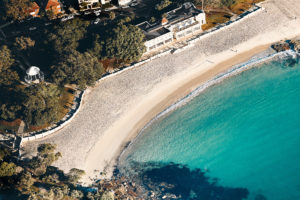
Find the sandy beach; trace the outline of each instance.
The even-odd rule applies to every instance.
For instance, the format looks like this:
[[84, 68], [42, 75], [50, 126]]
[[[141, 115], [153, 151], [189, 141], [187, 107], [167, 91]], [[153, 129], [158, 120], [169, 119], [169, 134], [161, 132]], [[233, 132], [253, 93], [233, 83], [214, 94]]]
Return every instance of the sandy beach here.
[[168, 55], [99, 82], [94, 88], [90, 88], [84, 98], [83, 105], [78, 114], [69, 125], [56, 133], [44, 139], [25, 143], [24, 150], [26, 155], [33, 155], [37, 146], [42, 143], [55, 143], [63, 156], [55, 165], [66, 171], [74, 167], [87, 171], [83, 181], [88, 184], [90, 178], [96, 178], [105, 167], [114, 165], [115, 160], [126, 143], [136, 136], [143, 126], [159, 113], [170, 105], [186, 95], [203, 83], [236, 64], [246, 61], [253, 56], [267, 49], [274, 42], [300, 36], [300, 4], [292, 0], [269, 0], [261, 4], [264, 9], [259, 11], [254, 15], [225, 29], [219, 31], [197, 42], [194, 46], [176, 54]]

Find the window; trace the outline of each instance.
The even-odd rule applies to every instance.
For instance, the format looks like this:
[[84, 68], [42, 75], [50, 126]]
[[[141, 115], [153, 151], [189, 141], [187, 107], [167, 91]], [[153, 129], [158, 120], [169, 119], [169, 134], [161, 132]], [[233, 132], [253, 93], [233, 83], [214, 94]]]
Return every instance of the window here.
[[195, 31], [200, 29], [200, 27], [198, 26], [194, 28]]
[[172, 39], [169, 39], [164, 42], [167, 43], [168, 43], [172, 41]]
[[180, 34], [179, 33], [178, 38], [180, 38], [184, 36], [184, 34]]
[[154, 45], [150, 47], [149, 46], [149, 50], [152, 50], [157, 47]]
[[161, 42], [157, 44], [157, 48], [158, 47], [164, 44], [165, 43]]

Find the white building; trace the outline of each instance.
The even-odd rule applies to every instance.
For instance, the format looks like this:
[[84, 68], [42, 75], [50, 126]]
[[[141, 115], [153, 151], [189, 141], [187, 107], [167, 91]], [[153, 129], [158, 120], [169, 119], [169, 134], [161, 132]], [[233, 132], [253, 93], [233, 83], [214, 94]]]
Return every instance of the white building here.
[[177, 8], [166, 13], [166, 17], [162, 19], [159, 23], [151, 24], [147, 21], [137, 25], [139, 27], [143, 30], [146, 38], [145, 44], [147, 52], [154, 50], [173, 41], [175, 39], [177, 39], [201, 32], [202, 30], [202, 25], [206, 24], [206, 20], [205, 13], [197, 8], [191, 3], [188, 2]]
[[130, 4], [132, 0], [118, 0], [119, 7], [120, 6], [124, 6]]
[[111, 0], [101, 0], [101, 4], [103, 5], [111, 2]]
[[[101, 6], [101, 2], [100, 4], [99, 0], [78, 0], [78, 2], [80, 10], [81, 11], [96, 9], [100, 8]], [[101, 1], [102, 3], [102, 0]]]
[[30, 84], [33, 83], [38, 83], [44, 80], [44, 75], [42, 71], [41, 72], [39, 68], [35, 66], [32, 66], [26, 70], [26, 72], [25, 81]]

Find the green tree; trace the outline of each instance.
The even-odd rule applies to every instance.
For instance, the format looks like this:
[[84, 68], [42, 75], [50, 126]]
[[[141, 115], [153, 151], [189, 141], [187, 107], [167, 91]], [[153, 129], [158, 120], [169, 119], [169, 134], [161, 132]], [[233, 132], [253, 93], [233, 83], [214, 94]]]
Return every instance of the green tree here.
[[26, 50], [35, 45], [35, 41], [33, 40], [29, 37], [26, 37], [22, 36], [20, 37], [16, 37], [15, 40], [14, 46], [19, 50]]
[[56, 152], [55, 154], [56, 147], [57, 146], [49, 143], [47, 143], [39, 145], [38, 150], [37, 156], [34, 157], [30, 160], [29, 165], [35, 172], [37, 175], [41, 175], [45, 173], [48, 166], [49, 166], [54, 162], [56, 161], [62, 156], [60, 152]]
[[34, 183], [34, 179], [32, 177], [31, 173], [27, 171], [25, 172], [23, 172], [20, 177], [19, 179], [18, 186], [22, 188], [22, 190], [28, 190]]
[[48, 38], [50, 42], [53, 46], [55, 50], [59, 53], [59, 56], [63, 56], [62, 55], [77, 49], [79, 45], [79, 40], [83, 39], [86, 32], [86, 29], [88, 25], [88, 22], [75, 18], [77, 19], [67, 21], [58, 25], [53, 29], [55, 30], [50, 32], [52, 33], [49, 33]]
[[236, 3], [236, 1], [234, 0], [221, 0], [221, 4], [224, 6], [229, 7]]
[[116, 16], [114, 12], [110, 12], [109, 14], [109, 18], [112, 20], [115, 19]]
[[144, 35], [142, 31], [142, 30], [135, 26], [131, 25], [125, 26], [127, 25], [120, 24], [115, 28], [113, 29], [111, 33], [110, 32], [111, 37], [106, 40], [106, 44], [105, 49], [106, 55], [111, 58], [115, 58], [125, 63], [129, 63], [134, 61], [138, 61], [142, 55], [145, 51], [144, 40]]
[[101, 197], [100, 200], [114, 200], [114, 196], [113, 192], [107, 192], [109, 191], [105, 192], [104, 192]]
[[67, 175], [68, 179], [69, 182], [73, 184], [79, 183], [78, 182], [85, 173], [84, 171], [76, 168], [72, 168]]
[[0, 106], [0, 118], [6, 120], [15, 120], [17, 118], [17, 114], [21, 109], [22, 107], [18, 105], [11, 105], [3, 104], [1, 105]]
[[72, 190], [70, 194], [70, 197], [74, 199], [82, 199], [84, 195], [83, 194], [81, 191], [77, 190]]
[[0, 165], [0, 177], [11, 176], [13, 176], [15, 174], [16, 170], [16, 165], [14, 163], [10, 162], [11, 163], [6, 162], [2, 162]]
[[159, 11], [169, 6], [172, 2], [169, 0], [163, 0], [163, 2], [162, 0], [160, 4], [157, 4], [155, 8]]
[[1, 47], [0, 48], [0, 85], [9, 85], [18, 80], [19, 80], [18, 74], [13, 70], [12, 70], [11, 66], [13, 65], [14, 61], [14, 60], [12, 57], [11, 52], [8, 48], [7, 46], [3, 46]]
[[23, 102], [24, 109], [22, 114], [23, 114], [24, 121], [31, 125], [42, 125], [46, 123], [51, 123], [56, 122], [59, 118], [59, 100], [61, 92], [58, 87], [53, 84], [49, 84], [41, 83], [42, 84], [37, 84], [26, 88], [24, 92], [26, 97]]
[[6, 16], [14, 20], [22, 20], [29, 16], [29, 14], [28, 9], [31, 7], [32, 3], [30, 0], [5, 0], [5, 6]]
[[103, 65], [99, 63], [98, 59], [89, 53], [80, 53], [77, 51], [73, 51], [64, 58], [57, 66], [52, 66], [53, 73], [52, 77], [55, 83], [62, 85], [73, 83], [77, 85], [81, 88], [85, 88], [88, 85], [92, 85], [101, 77], [104, 72]]
[[104, 56], [102, 56], [103, 52], [102, 54], [103, 48], [103, 42], [104, 41], [100, 40], [100, 36], [97, 34], [93, 44], [92, 50], [91, 48], [88, 52], [92, 55], [98, 58], [99, 59], [100, 59]]

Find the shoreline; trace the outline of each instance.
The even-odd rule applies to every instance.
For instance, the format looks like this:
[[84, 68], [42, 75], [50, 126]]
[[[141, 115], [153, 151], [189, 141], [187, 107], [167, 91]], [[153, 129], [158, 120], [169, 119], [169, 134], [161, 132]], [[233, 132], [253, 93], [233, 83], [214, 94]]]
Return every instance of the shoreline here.
[[[86, 184], [92, 183], [89, 177], [98, 179], [99, 174], [107, 165], [111, 166], [115, 164], [112, 160], [116, 158], [123, 148], [127, 141], [133, 138], [145, 124], [166, 108], [191, 92], [204, 82], [234, 65], [249, 60], [252, 56], [269, 48], [270, 44], [282, 40], [295, 37], [300, 35], [300, 18], [294, 18], [290, 16], [300, 16], [299, 5], [292, 0], [288, 0], [284, 4], [278, 0], [269, 0], [262, 4], [264, 10], [229, 27], [216, 32], [208, 37], [202, 38], [191, 47], [175, 54], [166, 55], [152, 61], [125, 71], [102, 81], [94, 87], [87, 90], [87, 95], [83, 98], [81, 110], [69, 125], [46, 138], [27, 143], [24, 147], [24, 155], [29, 156], [35, 155], [37, 146], [43, 143], [50, 143], [57, 144], [57, 149], [64, 156], [54, 164], [66, 173], [72, 168], [78, 168], [86, 171], [86, 175], [82, 181]], [[290, 10], [287, 14], [281, 11], [285, 9]]]
[[[176, 90], [170, 95], [171, 99], [165, 99], [158, 104], [137, 123], [122, 145], [123, 148], [120, 148], [119, 152], [114, 156], [112, 160], [117, 165], [113, 167], [117, 167], [120, 158], [126, 150], [139, 136], [143, 131], [155, 121], [167, 114], [172, 112], [189, 102], [195, 97], [199, 95], [207, 89], [216, 84], [220, 84], [225, 80], [241, 73], [255, 67], [256, 64], [246, 64], [251, 66], [241, 71], [233, 74], [230, 73], [228, 77], [222, 78], [217, 82], [207, 86], [193, 97], [177, 107], [165, 113], [164, 112], [171, 107], [175, 105], [181, 101], [185, 99], [199, 88], [212, 81], [220, 75], [228, 71], [233, 69], [233, 73], [234, 72], [239, 69], [234, 69], [235, 65], [239, 65], [255, 56], [267, 51], [270, 48], [271, 44], [269, 45], [264, 45], [255, 47], [248, 52], [242, 53], [242, 57], [243, 61], [241, 62], [237, 61], [242, 58], [240, 58], [241, 54], [237, 55], [236, 56], [213, 67], [208, 73], [212, 70], [212, 75], [201, 74], [197, 77]], [[259, 65], [264, 64], [264, 61], [257, 63]], [[249, 54], [245, 57], [243, 57], [243, 54]], [[217, 68], [221, 70], [215, 71]], [[185, 92], [189, 90], [191, 92]]]
[[[105, 169], [105, 176], [101, 176], [97, 178], [111, 178], [113, 171], [118, 165], [119, 159], [122, 154], [126, 149], [138, 136], [142, 131], [147, 124], [151, 122], [154, 118], [169, 107], [173, 105], [190, 94], [198, 88], [214, 78], [220, 74], [225, 72], [231, 69], [235, 66], [243, 63], [247, 61], [255, 56], [268, 50], [272, 43], [263, 45], [259, 45], [247, 51], [238, 54], [214, 65], [206, 71], [202, 72], [191, 77], [185, 77], [186, 82], [166, 96], [154, 96], [161, 99], [152, 107], [147, 109], [145, 115], [140, 115], [136, 122], [130, 125], [131, 129], [126, 132], [126, 137], [122, 140], [120, 145], [118, 146], [118, 150], [112, 156], [110, 161], [106, 163], [106, 165], [102, 168]], [[113, 128], [121, 130], [125, 126], [118, 124], [111, 128], [104, 136], [109, 136], [120, 131], [112, 130]], [[101, 150], [96, 148], [96, 146], [102, 146], [103, 140], [106, 141], [106, 137], [101, 139], [100, 144], [96, 144], [94, 148], [94, 152], [90, 152], [90, 154], [94, 154], [93, 156], [101, 154]], [[91, 176], [91, 170], [88, 170], [87, 175], [92, 177], [84, 177], [82, 181], [86, 185], [90, 183], [89, 179], [96, 176], [94, 175]], [[126, 117], [120, 120], [126, 123], [130, 123], [132, 113], [128, 113]], [[133, 112], [140, 110], [137, 107]], [[89, 160], [93, 160], [90, 156]], [[152, 101], [148, 99], [147, 102]]]
[[[122, 153], [135, 139], [147, 124], [152, 121], [155, 117], [166, 109], [185, 97], [202, 85], [219, 75], [228, 71], [234, 68], [234, 66], [241, 64], [262, 53], [268, 50], [274, 42], [280, 41], [282, 39], [265, 44], [260, 44], [251, 48], [246, 44], [241, 44], [241, 46], [247, 46], [246, 50], [227, 57], [225, 56], [231, 50], [224, 51], [216, 55], [209, 56], [207, 60], [206, 64], [211, 65], [210, 67], [204, 67], [205, 70], [196, 71], [196, 74], [191, 73], [183, 77], [183, 79], [176, 77], [174, 82], [169, 85], [176, 84], [178, 88], [170, 92], [171, 86], [166, 88], [162, 87], [156, 87], [156, 88], [160, 94], [153, 94], [149, 97], [144, 97], [145, 101], [131, 109], [126, 113], [124, 117], [120, 118], [106, 131], [101, 139], [98, 140], [86, 159], [85, 168], [87, 172], [86, 177], [83, 177], [82, 182], [85, 186], [91, 183], [90, 179], [109, 178], [113, 175], [113, 171], [117, 166]], [[103, 154], [109, 149], [109, 145], [113, 143], [113, 137], [118, 137], [117, 133], [121, 132], [126, 136], [122, 138], [119, 137], [118, 143], [111, 152], [110, 158], [105, 160], [105, 163], [99, 163], [105, 176], [99, 175], [91, 170], [95, 164], [95, 160], [97, 156]], [[216, 57], [218, 61], [217, 63], [208, 62], [212, 58]], [[153, 106], [149, 108], [148, 105], [155, 102]], [[300, 34], [296, 34], [292, 38], [300, 36]], [[144, 110], [141, 115], [140, 110]], [[204, 65], [202, 63], [197, 66]]]
[[[254, 68], [259, 67], [265, 63], [271, 62], [282, 54], [289, 53], [290, 49], [282, 52], [278, 52], [272, 53], [270, 52], [275, 50], [270, 47], [265, 50], [256, 54], [250, 58], [255, 58], [259, 54], [266, 52], [268, 54], [260, 58], [254, 59], [253, 62], [247, 62], [236, 64], [238, 65], [233, 65], [226, 70], [221, 73], [202, 83], [194, 90], [172, 104], [168, 106], [163, 110], [155, 115], [156, 116], [150, 119], [146, 116], [145, 117], [146, 124], [142, 125], [136, 129], [139, 130], [131, 137], [127, 137], [128, 141], [123, 145], [124, 147], [117, 155], [115, 159], [117, 163], [115, 167], [118, 167], [120, 158], [127, 150], [136, 140], [142, 133], [146, 129], [153, 123], [166, 115], [175, 111], [183, 106], [184, 106], [194, 99], [200, 95], [212, 86], [220, 84], [227, 79], [231, 78], [234, 76], [239, 75], [244, 72]], [[175, 94], [178, 91], [174, 91]], [[250, 61], [253, 59], [248, 59]]]

